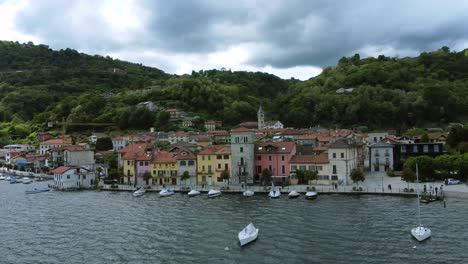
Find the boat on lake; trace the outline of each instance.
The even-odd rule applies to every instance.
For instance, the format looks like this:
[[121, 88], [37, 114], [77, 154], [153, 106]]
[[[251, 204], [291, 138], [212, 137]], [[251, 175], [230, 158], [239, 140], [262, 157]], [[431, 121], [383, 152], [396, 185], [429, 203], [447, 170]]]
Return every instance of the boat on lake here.
[[256, 240], [258, 236], [259, 229], [255, 227], [251, 222], [250, 224], [246, 226], [243, 230], [239, 232], [238, 236], [239, 240], [241, 246], [243, 246]]
[[6, 178], [2, 173], [0, 176], [0, 180], [5, 180]]
[[191, 197], [197, 196], [201, 194], [200, 191], [193, 189], [189, 192], [188, 191], [188, 196]]
[[300, 196], [300, 193], [296, 192], [298, 191], [292, 190], [288, 195], [288, 196], [290, 199], [297, 198]]
[[417, 179], [416, 183], [417, 201], [417, 206], [418, 212], [417, 216], [418, 218], [419, 226], [411, 229], [411, 233], [414, 238], [420, 242], [430, 237], [431, 235], [431, 231], [429, 228], [425, 227], [421, 224], [420, 209], [420, 201], [419, 192], [418, 185], [419, 187], [418, 178], [418, 166], [416, 163], [416, 173]]
[[18, 181], [15, 177], [11, 177], [9, 180], [10, 184], [14, 184], [18, 182]]
[[210, 189], [212, 190], [209, 190], [208, 194], [208, 198], [214, 198], [219, 196], [223, 193], [220, 192], [222, 191], [216, 190]]
[[272, 184], [272, 188], [269, 193], [268, 195], [271, 199], [275, 199], [280, 198], [281, 192], [275, 188], [277, 187], [274, 186], [274, 184]]
[[168, 188], [166, 188], [162, 189], [159, 193], [160, 197], [164, 197], [174, 195], [175, 193], [174, 191]]
[[318, 193], [313, 191], [308, 191], [310, 192], [306, 192], [305, 197], [307, 199], [312, 200], [317, 198], [318, 197]]
[[249, 197], [254, 196], [255, 193], [253, 191], [249, 190], [245, 190], [243, 193], [244, 198], [245, 197]]
[[143, 196], [146, 192], [144, 188], [140, 187], [133, 193], [134, 198], [135, 197]]
[[46, 192], [48, 192], [51, 190], [48, 188], [34, 188], [30, 190], [26, 190], [25, 193], [28, 194], [34, 194]]
[[21, 180], [23, 184], [28, 184], [32, 183], [32, 180], [31, 179], [27, 177], [23, 177]]

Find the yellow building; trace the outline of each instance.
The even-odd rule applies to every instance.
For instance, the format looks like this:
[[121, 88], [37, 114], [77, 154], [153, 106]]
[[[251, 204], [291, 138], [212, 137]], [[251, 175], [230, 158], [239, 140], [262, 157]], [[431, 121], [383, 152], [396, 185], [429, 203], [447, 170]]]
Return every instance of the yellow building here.
[[230, 146], [216, 145], [208, 146], [199, 152], [197, 156], [197, 184], [214, 185], [225, 185], [226, 183], [221, 174], [226, 171], [228, 173], [230, 172], [231, 160], [231, 150]]
[[[121, 179], [121, 183], [128, 184], [133, 184], [140, 185], [147, 184], [144, 181], [144, 175], [146, 172], [150, 172], [150, 166], [152, 153], [151, 144], [135, 144], [124, 147], [116, 152], [119, 154], [119, 158], [123, 171], [123, 176]], [[137, 172], [135, 175], [135, 169], [136, 168]]]
[[180, 184], [180, 175], [178, 175], [178, 169], [176, 157], [176, 153], [174, 153], [163, 151], [155, 152], [155, 154], [151, 166], [152, 171], [151, 173], [153, 177], [153, 181], [161, 185], [175, 185]]

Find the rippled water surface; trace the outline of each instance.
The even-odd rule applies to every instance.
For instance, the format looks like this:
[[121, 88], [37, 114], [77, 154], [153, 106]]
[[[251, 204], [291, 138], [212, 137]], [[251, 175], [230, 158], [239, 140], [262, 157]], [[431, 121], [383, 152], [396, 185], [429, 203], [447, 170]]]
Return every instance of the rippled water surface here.
[[[415, 242], [408, 232], [416, 223], [416, 198], [368, 196], [357, 197], [330, 195], [322, 195], [317, 200], [309, 201], [302, 198], [290, 200], [284, 195], [278, 200], [270, 200], [263, 194], [247, 199], [238, 194], [227, 194], [215, 199], [207, 199], [206, 194], [192, 199], [180, 194], [160, 199], [157, 193], [148, 193], [142, 197], [132, 197], [130, 193], [120, 192], [55, 192], [27, 195], [23, 193], [27, 189], [46, 185], [45, 183], [21, 184], [11, 184], [1, 181], [0, 189], [0, 263], [466, 263], [468, 256], [468, 208], [466, 200], [449, 200], [445, 209], [440, 202], [421, 206], [423, 222], [432, 229], [432, 238], [422, 243]], [[237, 238], [238, 232], [251, 221], [260, 229], [258, 241], [240, 249]]]

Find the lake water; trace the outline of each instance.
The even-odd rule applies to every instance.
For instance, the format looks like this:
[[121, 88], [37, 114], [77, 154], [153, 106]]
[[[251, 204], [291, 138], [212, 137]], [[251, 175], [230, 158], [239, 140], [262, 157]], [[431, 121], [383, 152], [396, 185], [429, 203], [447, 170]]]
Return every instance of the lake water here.
[[[44, 187], [47, 183], [16, 184], [0, 181], [0, 263], [467, 263], [468, 257], [467, 201], [461, 200], [449, 200], [446, 208], [438, 202], [421, 206], [423, 223], [432, 229], [432, 238], [420, 244], [411, 237], [409, 230], [417, 225], [416, 214], [416, 199], [395, 197], [322, 195], [317, 200], [309, 201], [302, 197], [291, 200], [284, 195], [278, 200], [269, 200], [264, 193], [248, 199], [238, 194], [227, 194], [215, 199], [209, 199], [204, 195], [192, 198], [179, 194], [170, 197], [160, 198], [157, 193], [148, 193], [142, 197], [134, 197], [128, 192], [55, 192], [27, 195], [23, 191], [35, 187]], [[238, 232], [251, 221], [260, 229], [258, 240], [241, 249], [237, 238]]]

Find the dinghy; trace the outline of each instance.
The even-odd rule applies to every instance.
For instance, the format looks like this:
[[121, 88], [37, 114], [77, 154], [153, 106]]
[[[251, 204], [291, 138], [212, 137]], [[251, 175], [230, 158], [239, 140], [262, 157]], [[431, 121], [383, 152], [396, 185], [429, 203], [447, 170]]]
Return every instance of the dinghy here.
[[305, 194], [305, 198], [311, 200], [316, 199], [318, 197], [318, 193], [316, 192], [310, 191]]
[[212, 190], [209, 190], [208, 194], [208, 198], [212, 198], [217, 197], [221, 195], [221, 191], [217, 190], [216, 190], [210, 189]]
[[251, 222], [250, 224], [245, 227], [242, 231], [240, 231], [238, 235], [239, 239], [240, 245], [243, 246], [257, 239], [258, 235], [259, 229], [255, 227]]
[[292, 191], [288, 194], [288, 196], [290, 199], [297, 198], [301, 195], [296, 191], [294, 190]]
[[44, 192], [48, 192], [51, 190], [48, 188], [44, 188], [40, 189], [34, 188], [31, 190], [27, 190], [26, 189], [25, 194], [35, 194]]
[[174, 195], [175, 193], [174, 191], [168, 188], [166, 188], [162, 189], [159, 193], [160, 197], [164, 197]]
[[188, 196], [191, 197], [197, 196], [200, 195], [200, 191], [195, 190], [194, 188], [193, 191], [192, 189], [189, 193], [188, 191]]
[[134, 198], [135, 197], [143, 196], [146, 192], [144, 188], [140, 187], [133, 193]]
[[243, 192], [243, 196], [248, 197], [254, 196], [254, 192], [250, 190], [246, 190]]

